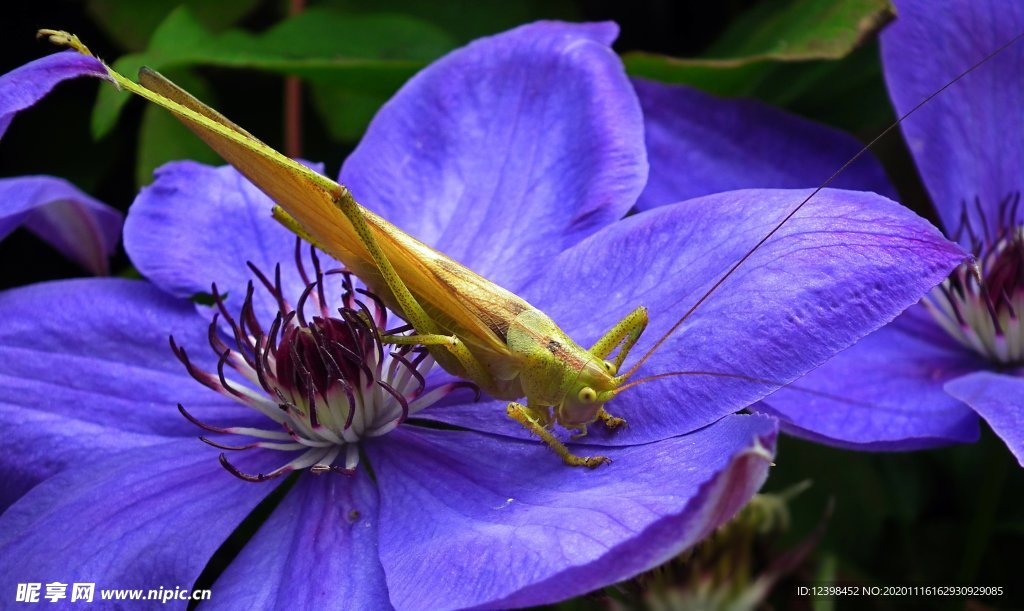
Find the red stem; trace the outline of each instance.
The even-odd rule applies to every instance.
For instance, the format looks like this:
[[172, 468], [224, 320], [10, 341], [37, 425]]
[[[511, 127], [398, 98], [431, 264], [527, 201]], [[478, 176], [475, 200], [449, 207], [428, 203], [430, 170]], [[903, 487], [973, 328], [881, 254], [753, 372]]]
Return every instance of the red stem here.
[[[302, 153], [302, 85], [299, 77], [285, 77], [284, 88], [284, 147], [286, 155], [293, 158], [301, 157]], [[293, 16], [302, 12], [305, 7], [305, 0], [290, 0], [289, 7], [289, 15]]]

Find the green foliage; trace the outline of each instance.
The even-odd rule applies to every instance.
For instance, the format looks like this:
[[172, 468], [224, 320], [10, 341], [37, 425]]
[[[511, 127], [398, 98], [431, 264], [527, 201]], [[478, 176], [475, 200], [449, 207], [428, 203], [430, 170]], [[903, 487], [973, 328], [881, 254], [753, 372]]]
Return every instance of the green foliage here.
[[623, 57], [631, 74], [665, 82], [690, 84], [722, 95], [751, 95], [761, 85], [772, 80], [780, 64], [816, 60], [833, 60], [845, 57], [891, 19], [894, 12], [889, 0], [775, 0], [756, 5], [733, 22], [713, 45], [699, 58], [679, 58], [645, 52], [628, 53]]
[[793, 61], [842, 58], [893, 18], [896, 14], [889, 0], [774, 0], [756, 5], [736, 20], [704, 54], [709, 57], [728, 58], [748, 61], [753, 58]]
[[124, 47], [131, 50], [139, 50], [145, 48], [147, 41], [162, 21], [176, 8], [180, 6], [188, 7], [195, 15], [198, 22], [214, 31], [226, 28], [251, 11], [259, 4], [259, 0], [218, 0], [214, 2], [206, 0], [146, 0], [141, 2], [137, 0], [87, 0], [88, 13], [105, 31], [111, 37]]
[[[466, 1], [444, 4], [440, 11], [417, 2], [392, 3], [387, 14], [380, 14], [377, 2], [335, 1], [288, 18], [258, 36], [237, 28], [215, 33], [252, 8], [252, 2], [236, 0], [216, 10], [202, 3], [195, 8], [188, 2], [172, 10], [171, 5], [160, 2], [145, 6], [111, 0], [94, 0], [91, 9], [105, 11], [101, 22], [110, 30], [153, 33], [143, 51], [122, 56], [112, 66], [121, 73], [132, 75], [143, 65], [168, 74], [204, 99], [211, 100], [213, 91], [196, 72], [196, 68], [211, 67], [253, 70], [303, 78], [313, 104], [332, 138], [353, 143], [363, 132], [376, 110], [416, 71], [463, 41], [528, 21], [541, 12], [551, 17], [573, 17], [573, 3], [510, 2], [495, 6]], [[147, 108], [143, 114], [135, 175], [137, 184], [146, 184], [155, 168], [172, 159], [187, 158], [213, 163], [218, 160], [184, 128], [155, 108]], [[113, 128], [129, 97], [111, 88], [102, 88], [93, 111], [92, 128], [95, 138], [103, 137]], [[140, 40], [118, 38], [129, 48], [143, 48]], [[164, 17], [162, 23], [151, 23], [155, 18]]]
[[[571, 0], [505, 0], [501, 2], [482, 2], [478, 0], [450, 0], [443, 2], [423, 2], [419, 0], [390, 0], [386, 7], [387, 12], [409, 16], [434, 25], [442, 29], [460, 43], [468, 42], [477, 37], [502, 31], [538, 19], [555, 19], [579, 21], [582, 17], [579, 5]], [[381, 3], [375, 0], [328, 0], [323, 4], [351, 14], [371, 14], [383, 11]]]
[[[324, 9], [312, 9], [284, 22], [261, 35], [254, 35], [238, 30], [231, 30], [218, 35], [206, 31], [186, 8], [179, 8], [158, 28], [144, 53], [127, 55], [114, 62], [113, 67], [123, 74], [135, 74], [143, 65], [161, 71], [202, 66], [213, 66], [257, 70], [302, 77], [314, 82], [342, 85], [358, 90], [387, 95], [391, 93], [429, 60], [453, 46], [453, 42], [442, 32], [427, 24], [403, 16], [348, 16]], [[101, 91], [93, 116], [93, 131], [98, 138], [109, 131], [127, 99], [124, 95], [108, 88]]]
[[[157, 13], [166, 14], [143, 51], [120, 57], [112, 66], [124, 74], [134, 74], [142, 65], [173, 75], [209, 100], [213, 90], [195, 70], [209, 67], [251, 70], [303, 78], [311, 102], [332, 139], [345, 142], [356, 142], [377, 110], [416, 70], [466, 40], [540, 17], [573, 17], [577, 7], [567, 0], [551, 3], [526, 0], [496, 5], [460, 0], [428, 6], [411, 0], [393, 2], [382, 15], [379, 4], [365, 0], [331, 0], [281, 22], [258, 35], [235, 28], [215, 33], [252, 7], [238, 0], [216, 10], [204, 5], [195, 10], [187, 3], [167, 13], [168, 5], [157, 3], [144, 9], [112, 0], [94, 0], [94, 10], [109, 2], [113, 10], [102, 21], [107, 25], [118, 20], [142, 32]], [[856, 129], [883, 124], [889, 116], [884, 113], [865, 118], [852, 104], [849, 89], [880, 82], [875, 59], [862, 53], [840, 62], [805, 61], [843, 58], [893, 15], [888, 0], [777, 0], [754, 7], [736, 19], [701, 59], [682, 59], [640, 52], [625, 54], [628, 69], [635, 74], [672, 82], [685, 82], [721, 94], [754, 96]], [[185, 130], [154, 109], [146, 109], [141, 127], [136, 174], [137, 184], [147, 183], [153, 169], [168, 160], [186, 157], [212, 162], [216, 160]], [[128, 97], [110, 88], [102, 88], [91, 119], [94, 137], [103, 137], [114, 127]], [[862, 82], [850, 79], [851, 69], [861, 68]], [[837, 70], [843, 70], [844, 79], [834, 78]], [[885, 94], [875, 85], [876, 96]]]
[[[327, 9], [311, 9], [284, 21], [259, 36], [235, 29], [212, 35], [185, 6], [172, 12], [156, 30], [145, 52], [127, 55], [114, 62], [113, 67], [123, 74], [135, 74], [143, 65], [173, 75], [176, 80], [188, 83], [203, 98], [210, 99], [192, 69], [205, 66], [256, 70], [304, 78], [311, 88], [312, 96], [334, 136], [352, 141], [360, 135], [374, 112], [398, 87], [429, 61], [455, 46], [454, 40], [434, 26], [403, 15], [347, 15]], [[140, 185], [148, 181], [152, 170], [167, 161], [184, 157], [213, 162], [217, 160], [188, 131], [153, 107], [146, 110], [140, 135], [140, 151], [135, 174]], [[92, 118], [93, 135], [100, 138], [112, 129], [129, 96], [110, 88], [102, 88]]]

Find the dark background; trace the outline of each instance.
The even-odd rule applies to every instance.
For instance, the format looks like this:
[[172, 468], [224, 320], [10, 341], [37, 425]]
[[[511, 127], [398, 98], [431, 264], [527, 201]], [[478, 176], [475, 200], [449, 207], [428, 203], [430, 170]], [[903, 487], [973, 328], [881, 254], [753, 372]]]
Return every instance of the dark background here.
[[[999, 440], [986, 430], [978, 444], [910, 454], [857, 454], [786, 438], [780, 441], [778, 459], [765, 491], [778, 491], [808, 479], [813, 486], [788, 504], [793, 518], [786, 533], [759, 541], [755, 555], [759, 568], [806, 537], [819, 525], [831, 499], [835, 506], [821, 541], [801, 564], [778, 584], [768, 603], [777, 608], [975, 608], [1024, 608], [1024, 586], [1018, 586], [1024, 540], [1024, 473]], [[104, 202], [126, 211], [139, 186], [135, 166], [142, 106], [131, 103], [112, 132], [95, 142], [90, 134], [89, 123], [97, 82], [82, 80], [62, 84], [56, 93], [16, 119], [0, 145], [0, 175], [49, 174], [65, 177]], [[460, 23], [456, 38], [463, 41], [536, 18], [551, 17], [617, 21], [623, 28], [617, 51], [652, 51], [680, 57], [699, 56], [748, 10], [760, 4], [754, 1], [708, 2], [569, 0], [562, 2], [510, 2], [498, 18]], [[894, 120], [886, 98], [874, 37], [843, 60], [806, 63], [781, 69], [751, 94], [809, 117], [849, 130], [866, 142]], [[132, 48], [94, 18], [115, 1], [52, 1], [6, 5], [0, 28], [0, 74], [53, 50], [33, 37], [40, 26], [75, 31], [99, 56], [112, 61]], [[215, 91], [218, 108], [276, 148], [283, 147], [282, 76], [221, 68], [200, 68], [195, 72]], [[1003, 586], [1007, 593], [1002, 598], [920, 598], [811, 600], [794, 595], [795, 586], [835, 581], [864, 585], [960, 585]], [[27, 232], [18, 231], [0, 244], [0, 288], [81, 275], [81, 271]], [[927, 217], [932, 215], [912, 164], [897, 133], [875, 147], [905, 203]], [[354, 141], [330, 135], [307, 96], [303, 109], [303, 157], [327, 161], [329, 174], [335, 172]], [[248, 9], [232, 26], [259, 33], [282, 19], [289, 9], [283, 2], [262, 1]], [[113, 262], [114, 273], [131, 273], [122, 251]], [[446, 2], [429, 3], [442, 15]], [[402, 1], [392, 10], [411, 10]]]

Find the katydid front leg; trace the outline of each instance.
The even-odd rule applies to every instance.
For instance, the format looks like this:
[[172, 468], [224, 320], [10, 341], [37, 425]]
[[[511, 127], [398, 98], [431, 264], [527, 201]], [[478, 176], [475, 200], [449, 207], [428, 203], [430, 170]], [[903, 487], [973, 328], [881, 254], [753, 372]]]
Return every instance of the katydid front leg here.
[[598, 419], [602, 422], [604, 426], [610, 430], [616, 429], [620, 427], [626, 426], [627, 423], [625, 419], [618, 417], [612, 415], [602, 407], [598, 414]]
[[622, 347], [612, 362], [616, 373], [636, 343], [648, 324], [648, 312], [645, 306], [639, 306], [616, 324], [597, 341], [588, 351], [595, 356], [605, 360], [621, 343]]
[[537, 408], [526, 406], [516, 402], [509, 402], [506, 411], [508, 415], [540, 438], [546, 444], [569, 466], [582, 466], [590, 468], [594, 468], [604, 463], [611, 463], [610, 459], [604, 456], [576, 456], [540, 422], [550, 419], [546, 412], [549, 408], [541, 408], [545, 413], [541, 413]]
[[[604, 360], [621, 343], [621, 348], [615, 358], [611, 363], [614, 369], [613, 374], [617, 372], [640, 337], [648, 324], [648, 310], [643, 306], [639, 306], [615, 325], [590, 348], [588, 352]], [[613, 416], [602, 407], [596, 417], [609, 429], [615, 429], [626, 425], [626, 421], [622, 418]]]

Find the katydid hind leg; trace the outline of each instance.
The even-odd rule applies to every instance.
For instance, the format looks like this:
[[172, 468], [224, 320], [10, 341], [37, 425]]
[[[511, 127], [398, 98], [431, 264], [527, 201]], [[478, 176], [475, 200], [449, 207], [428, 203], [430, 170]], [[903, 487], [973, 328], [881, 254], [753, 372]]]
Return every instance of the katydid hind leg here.
[[335, 205], [351, 223], [370, 255], [388, 289], [392, 293], [406, 320], [421, 334], [440, 334], [440, 328], [419, 303], [394, 268], [370, 229], [362, 210], [345, 187], [339, 187], [338, 191], [331, 194]]
[[593, 456], [578, 456], [574, 454], [542, 424], [541, 415], [536, 408], [531, 407], [515, 402], [510, 402], [505, 410], [508, 416], [521, 424], [528, 430], [536, 435], [562, 459], [564, 463], [570, 466], [579, 466], [591, 468], [595, 468], [601, 464], [610, 463], [610, 459], [604, 456], [597, 455]]
[[383, 335], [381, 339], [383, 343], [395, 345], [413, 345], [436, 346], [451, 346], [458, 342], [458, 338], [450, 335], [436, 334], [416, 334], [412, 335]]
[[398, 274], [373, 235], [360, 207], [346, 188], [340, 187], [340, 191], [332, 193], [334, 203], [352, 224], [369, 252], [384, 282], [402, 310], [402, 314], [416, 330], [420, 337], [433, 338], [430, 342], [417, 342], [427, 346], [438, 360], [439, 355], [429, 346], [439, 346], [458, 361], [463, 370], [463, 377], [468, 378], [479, 386], [490, 387], [493, 380], [491, 375], [480, 361], [475, 357], [461, 340], [456, 337], [444, 335], [440, 326], [422, 307], [405, 283]]
[[441, 347], [453, 356], [464, 370], [464, 376], [478, 385], [488, 386], [492, 379], [491, 374], [469, 350], [457, 336], [440, 334], [415, 334], [413, 335], [386, 335], [381, 337], [382, 343], [394, 345], [419, 345], [426, 346], [429, 350], [431, 346]]

